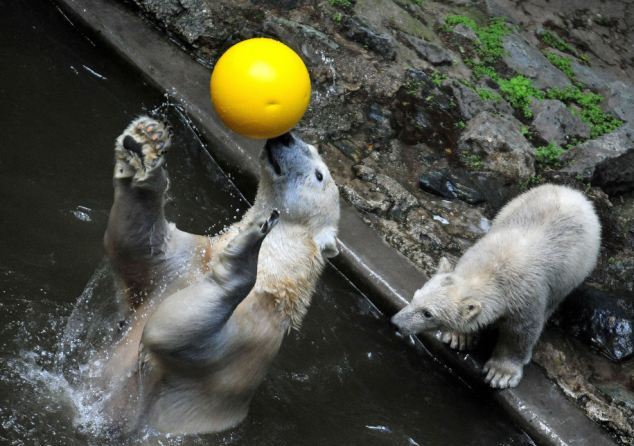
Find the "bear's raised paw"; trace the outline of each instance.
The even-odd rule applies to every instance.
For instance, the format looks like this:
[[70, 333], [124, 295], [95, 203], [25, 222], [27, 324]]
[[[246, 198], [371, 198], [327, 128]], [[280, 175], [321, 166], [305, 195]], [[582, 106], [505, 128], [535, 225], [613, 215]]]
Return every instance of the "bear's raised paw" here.
[[164, 160], [163, 156], [170, 144], [171, 136], [171, 130], [166, 124], [146, 116], [141, 116], [133, 121], [115, 141], [115, 178], [133, 178], [138, 181], [142, 181], [147, 178], [151, 171], [162, 165]]
[[516, 387], [519, 383], [523, 375], [523, 364], [507, 359], [502, 359], [490, 358], [485, 364], [483, 368], [483, 372], [486, 373], [485, 380], [492, 388], [504, 389], [509, 388]]

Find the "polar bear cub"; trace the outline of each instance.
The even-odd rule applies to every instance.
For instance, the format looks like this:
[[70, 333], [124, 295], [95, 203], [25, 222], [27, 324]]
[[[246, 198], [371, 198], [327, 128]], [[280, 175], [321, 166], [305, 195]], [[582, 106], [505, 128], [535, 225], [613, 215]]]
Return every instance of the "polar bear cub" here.
[[530, 361], [533, 349], [547, 320], [563, 299], [587, 277], [595, 267], [600, 247], [600, 223], [592, 204], [582, 193], [567, 187], [554, 185], [543, 185], [518, 196], [506, 205], [495, 218], [489, 232], [465, 253], [453, 268], [446, 258], [441, 259], [437, 273], [415, 294], [410, 304], [394, 316], [392, 320], [402, 333], [411, 334], [423, 331], [440, 330], [441, 339], [453, 347], [462, 349], [471, 345], [475, 334], [485, 326], [495, 325], [498, 330], [498, 339], [491, 358], [485, 363], [486, 382], [496, 389], [518, 386], [523, 374], [523, 367]]

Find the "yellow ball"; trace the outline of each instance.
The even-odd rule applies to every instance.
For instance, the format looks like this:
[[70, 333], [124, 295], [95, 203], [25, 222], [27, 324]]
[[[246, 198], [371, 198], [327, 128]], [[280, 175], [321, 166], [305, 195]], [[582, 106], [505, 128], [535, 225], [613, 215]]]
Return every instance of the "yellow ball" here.
[[292, 49], [280, 42], [269, 38], [253, 38], [234, 45], [223, 54], [216, 64], [212, 73], [210, 84], [212, 102], [217, 113], [224, 123], [235, 132], [252, 138], [263, 139], [279, 136], [294, 127], [304, 114], [309, 104], [311, 89], [310, 78], [306, 67], [302, 60]]

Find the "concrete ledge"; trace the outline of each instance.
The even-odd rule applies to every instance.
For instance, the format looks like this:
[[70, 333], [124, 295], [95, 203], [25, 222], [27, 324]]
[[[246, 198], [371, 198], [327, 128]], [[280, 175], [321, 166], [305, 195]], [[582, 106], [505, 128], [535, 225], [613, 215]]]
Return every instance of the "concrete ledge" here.
[[[217, 120], [209, 99], [209, 70], [195, 62], [189, 55], [172, 43], [124, 5], [107, 0], [57, 0], [63, 10], [76, 24], [87, 28], [91, 36], [96, 35], [139, 71], [158, 88], [180, 101], [208, 144], [209, 150], [222, 167], [232, 174], [237, 185], [247, 197], [253, 197], [258, 176], [257, 157], [262, 143], [243, 138], [231, 132]], [[339, 239], [341, 254], [332, 262], [383, 310], [390, 314], [401, 308], [426, 279], [407, 259], [386, 244], [379, 235], [366, 225], [355, 210], [343, 202]], [[591, 421], [548, 380], [540, 369], [531, 364], [526, 367], [524, 381], [515, 389], [493, 392], [494, 397], [519, 426], [527, 432], [539, 445], [584, 445], [601, 446], [614, 444], [598, 425]], [[482, 383], [481, 362], [472, 356], [451, 351], [431, 336], [420, 336], [428, 350], [475, 385]]]

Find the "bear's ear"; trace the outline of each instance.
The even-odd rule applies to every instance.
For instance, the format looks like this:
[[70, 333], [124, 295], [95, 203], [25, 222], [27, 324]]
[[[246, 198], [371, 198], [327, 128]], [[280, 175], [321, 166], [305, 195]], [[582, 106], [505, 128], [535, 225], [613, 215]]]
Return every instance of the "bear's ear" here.
[[462, 306], [461, 310], [462, 316], [465, 321], [469, 322], [479, 315], [482, 309], [482, 306], [480, 302], [474, 299], [467, 299], [462, 302]]
[[438, 265], [437, 274], [446, 273], [450, 273], [453, 269], [453, 267], [450, 262], [447, 258], [443, 256], [440, 260]]
[[340, 253], [337, 246], [336, 235], [336, 229], [331, 227], [323, 229], [314, 237], [314, 241], [320, 249], [323, 256], [327, 258], [331, 258], [336, 256]]

